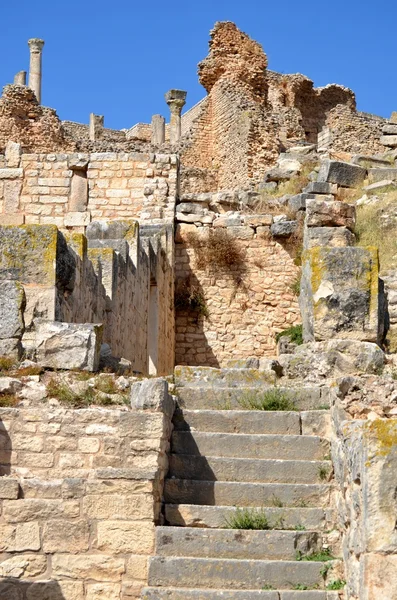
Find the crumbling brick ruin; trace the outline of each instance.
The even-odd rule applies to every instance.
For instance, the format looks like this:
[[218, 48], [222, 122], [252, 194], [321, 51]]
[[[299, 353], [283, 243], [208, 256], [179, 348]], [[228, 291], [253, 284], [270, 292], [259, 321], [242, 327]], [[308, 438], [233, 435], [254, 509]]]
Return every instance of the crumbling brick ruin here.
[[397, 292], [394, 202], [397, 198], [397, 113], [390, 120], [357, 111], [354, 92], [335, 83], [318, 89], [302, 74], [284, 75], [270, 70], [264, 49], [230, 22], [221, 22], [212, 29], [209, 53], [197, 70], [207, 96], [183, 114], [188, 92], [171, 88], [164, 96], [170, 112], [169, 124], [161, 114], [120, 131], [105, 128], [105, 117], [91, 113], [87, 124], [59, 120], [55, 110], [41, 106], [43, 39], [30, 39], [29, 83], [23, 70], [3, 90], [0, 107], [0, 600], [255, 600], [397, 600], [396, 492], [397, 474]]

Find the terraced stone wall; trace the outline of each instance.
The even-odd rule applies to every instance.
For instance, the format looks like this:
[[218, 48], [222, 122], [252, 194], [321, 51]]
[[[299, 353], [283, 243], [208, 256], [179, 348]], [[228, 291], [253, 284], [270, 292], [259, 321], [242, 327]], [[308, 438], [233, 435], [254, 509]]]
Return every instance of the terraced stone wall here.
[[155, 525], [160, 519], [160, 505], [171, 431], [170, 417], [160, 412], [134, 411], [126, 409], [97, 409], [77, 410], [46, 406], [42, 408], [0, 408], [0, 576], [0, 597], [9, 600], [43, 600], [47, 598], [59, 600], [124, 600], [140, 597], [141, 588], [147, 583], [147, 559], [154, 551]]

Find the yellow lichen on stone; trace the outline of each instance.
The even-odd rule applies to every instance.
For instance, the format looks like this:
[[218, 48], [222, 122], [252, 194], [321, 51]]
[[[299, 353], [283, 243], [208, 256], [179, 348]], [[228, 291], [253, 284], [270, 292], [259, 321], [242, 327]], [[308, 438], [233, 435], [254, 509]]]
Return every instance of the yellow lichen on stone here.
[[383, 457], [389, 455], [393, 448], [397, 448], [397, 420], [393, 419], [377, 419], [366, 423], [366, 436], [377, 441], [378, 450], [376, 451], [375, 456], [379, 456]]
[[87, 239], [85, 235], [81, 233], [73, 232], [68, 232], [63, 234], [68, 244], [76, 253], [83, 261], [87, 253]]

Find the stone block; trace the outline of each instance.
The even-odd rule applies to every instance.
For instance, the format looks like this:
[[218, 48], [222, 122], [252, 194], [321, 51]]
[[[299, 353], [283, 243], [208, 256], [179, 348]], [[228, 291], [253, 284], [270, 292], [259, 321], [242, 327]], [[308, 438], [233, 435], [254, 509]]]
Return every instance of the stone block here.
[[18, 392], [23, 386], [22, 382], [18, 379], [9, 377], [0, 377], [0, 393], [5, 394], [14, 394]]
[[97, 541], [98, 549], [109, 554], [125, 554], [129, 553], [138, 554], [150, 554], [154, 551], [155, 527], [153, 523], [149, 522], [123, 521], [119, 520], [117, 521], [99, 521], [97, 525]]
[[306, 227], [345, 227], [352, 230], [355, 224], [355, 215], [356, 213], [355, 206], [343, 202], [335, 201], [334, 202], [313, 200], [306, 200], [306, 216], [305, 223]]
[[284, 238], [290, 237], [297, 229], [298, 225], [297, 221], [280, 221], [273, 224], [270, 228], [270, 232], [273, 237], [277, 237]]
[[75, 500], [41, 499], [30, 498], [21, 500], [5, 500], [3, 503], [3, 516], [5, 521], [9, 523], [16, 523], [29, 521], [65, 518], [75, 518], [79, 516], [80, 510], [80, 506], [79, 501]]
[[355, 242], [355, 235], [347, 227], [306, 227], [304, 234], [304, 249], [309, 249], [318, 246], [341, 247], [353, 246]]
[[175, 409], [175, 401], [169, 393], [168, 390], [168, 383], [165, 379], [159, 378], [151, 378], [133, 384], [131, 388], [131, 406], [133, 410], [141, 411], [160, 412], [165, 414], [171, 419]]
[[393, 111], [391, 114], [390, 120], [388, 121], [393, 124], [397, 124], [397, 111]]
[[75, 324], [47, 321], [37, 318], [34, 322], [34, 331], [30, 332], [30, 349], [37, 363], [45, 368], [94, 371], [98, 369], [103, 330], [102, 325], [86, 324]]
[[6, 146], [5, 151], [5, 156], [6, 164], [8, 168], [18, 168], [20, 165], [21, 156], [22, 152], [21, 148], [21, 144], [11, 141], [9, 141]]
[[356, 187], [362, 184], [366, 176], [366, 169], [354, 164], [327, 159], [322, 162], [318, 176], [318, 182], [327, 182], [336, 184], [345, 187]]
[[13, 213], [15, 214], [2, 214], [1, 217], [1, 222], [2, 226], [7, 226], [11, 225], [18, 226], [23, 225], [25, 221], [25, 215], [17, 213]]
[[0, 180], [3, 179], [18, 179], [23, 177], [23, 169], [21, 168], [7, 168], [3, 169], [0, 169]]
[[19, 492], [19, 485], [17, 480], [5, 477], [0, 477], [0, 499], [17, 499]]
[[90, 534], [88, 521], [81, 519], [76, 521], [58, 520], [52, 520], [46, 521], [43, 530], [42, 538], [43, 542], [43, 551], [46, 553], [67, 553], [76, 554], [89, 550], [89, 538]]
[[397, 122], [396, 124], [392, 123], [387, 123], [389, 124], [385, 124], [382, 128], [382, 132], [385, 134], [393, 135], [397, 135]]
[[394, 148], [397, 147], [397, 135], [382, 135], [380, 139], [380, 143], [385, 146]]
[[91, 212], [69, 212], [65, 214], [64, 221], [64, 227], [83, 227], [88, 225], [91, 221]]
[[7, 356], [11, 358], [20, 359], [22, 352], [22, 346], [20, 338], [10, 338], [8, 339], [0, 340], [0, 356]]
[[29, 584], [26, 593], [26, 600], [76, 600], [84, 598], [84, 589], [83, 582], [62, 580], [61, 581], [49, 580], [42, 581], [36, 581]]
[[261, 226], [271, 226], [271, 225], [273, 221], [273, 216], [271, 215], [245, 215], [244, 218], [244, 224], [248, 226], [256, 228], [256, 227]]
[[5, 524], [0, 524], [0, 552], [14, 552], [37, 551], [41, 549], [39, 523], [37, 522], [30, 522], [13, 525]]
[[397, 181], [397, 168], [388, 167], [390, 168], [370, 168], [368, 171], [368, 178], [370, 183], [379, 182], [386, 180], [393, 181]]
[[386, 193], [393, 191], [397, 189], [397, 182], [390, 180], [383, 180], [376, 182], [364, 187], [363, 191], [369, 194]]
[[21, 338], [24, 330], [24, 320], [23, 315], [26, 303], [25, 294], [22, 284], [17, 281], [9, 280], [0, 281], [0, 339], [15, 338]]
[[380, 330], [378, 310], [379, 300], [379, 278], [378, 253], [375, 248], [348, 247], [344, 248], [317, 247], [304, 251], [302, 259], [303, 265], [299, 303], [303, 320], [304, 341], [323, 340], [338, 338], [377, 342], [379, 337]]
[[120, 581], [125, 569], [124, 558], [115, 558], [100, 554], [82, 554], [77, 556], [65, 554], [58, 554], [53, 556], [52, 563], [53, 574], [57, 579], [62, 578], [92, 580], [100, 582], [102, 581], [115, 582]]
[[[86, 593], [85, 600], [118, 600], [122, 597], [121, 594], [121, 585], [116, 583], [117, 584], [109, 583], [90, 583], [86, 585]], [[129, 596], [126, 596], [126, 600], [128, 600]]]
[[21, 555], [8, 558], [0, 563], [0, 576], [5, 577], [15, 578], [15, 579], [36, 577], [46, 572], [47, 568], [47, 558], [45, 555], [29, 554], [23, 554]]
[[15, 213], [19, 211], [20, 198], [22, 187], [22, 180], [12, 180], [4, 182], [4, 194], [3, 192], [4, 200], [4, 213]]
[[311, 181], [303, 190], [304, 193], [321, 194], [330, 194], [335, 195], [337, 192], [337, 184], [333, 184], [329, 182], [323, 181]]
[[81, 153], [77, 153], [75, 154], [70, 154], [68, 157], [68, 167], [73, 170], [76, 169], [83, 169], [88, 166], [89, 158], [89, 154]]
[[395, 575], [397, 571], [397, 554], [388, 555], [378, 554], [369, 554], [363, 556], [360, 567], [362, 583], [362, 592], [360, 596], [360, 600], [370, 600], [377, 598], [384, 600], [395, 600], [397, 597], [397, 585]]
[[293, 212], [304, 211], [306, 208], [306, 201], [308, 197], [308, 194], [304, 193], [303, 193], [292, 196], [288, 201], [288, 205], [289, 209]]

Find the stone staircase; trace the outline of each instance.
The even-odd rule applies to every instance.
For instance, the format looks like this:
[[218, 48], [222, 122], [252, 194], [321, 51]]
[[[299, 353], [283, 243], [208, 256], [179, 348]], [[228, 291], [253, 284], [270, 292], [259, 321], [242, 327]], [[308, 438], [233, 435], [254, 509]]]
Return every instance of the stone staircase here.
[[[156, 555], [150, 559], [148, 586], [143, 592], [144, 600], [207, 600], [211, 599], [244, 600], [337, 600], [339, 593], [326, 590], [326, 575], [338, 579], [339, 560], [326, 563], [296, 559], [322, 549], [327, 540], [327, 533], [334, 528], [333, 489], [329, 442], [326, 438], [329, 427], [329, 411], [324, 408], [323, 390], [313, 387], [297, 394], [297, 411], [283, 412], [242, 410], [239, 400], [246, 392], [267, 385], [259, 375], [258, 381], [244, 380], [244, 370], [238, 370], [238, 387], [231, 387], [231, 377], [219, 380], [203, 376], [192, 382], [190, 377], [177, 379], [178, 408], [175, 414], [169, 473], [165, 485], [165, 525], [157, 528]], [[269, 530], [248, 530], [224, 528], [237, 512], [252, 507], [267, 518]], [[322, 410], [314, 409], [321, 404]]]

